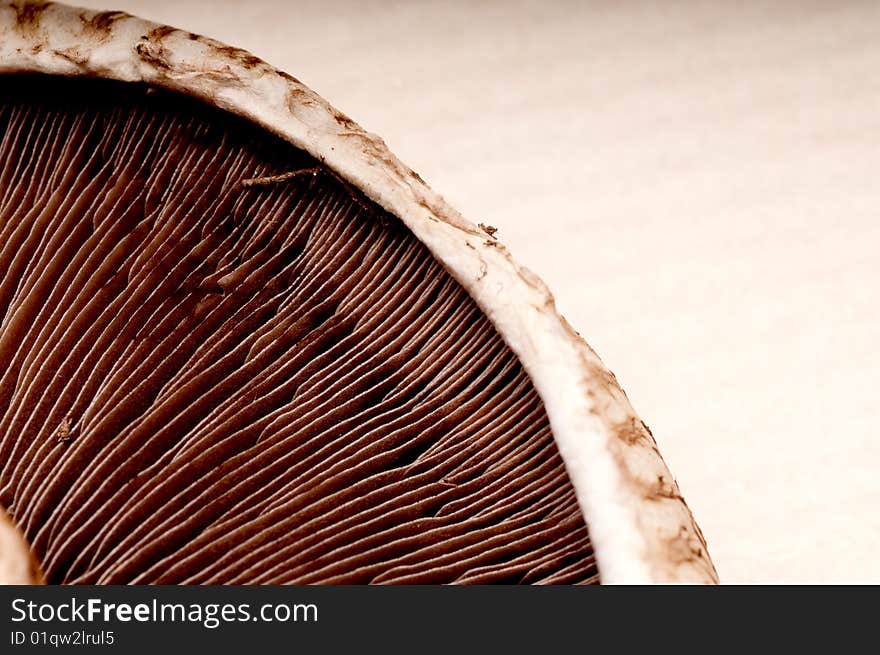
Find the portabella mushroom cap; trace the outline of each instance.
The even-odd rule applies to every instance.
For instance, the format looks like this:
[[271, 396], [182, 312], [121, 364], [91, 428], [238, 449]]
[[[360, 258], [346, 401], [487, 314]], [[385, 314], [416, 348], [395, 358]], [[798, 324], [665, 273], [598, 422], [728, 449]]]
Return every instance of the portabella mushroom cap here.
[[23, 536], [6, 513], [0, 508], [0, 585], [31, 585], [44, 583], [44, 577]]
[[[517, 263], [499, 241], [462, 217], [391, 153], [380, 138], [367, 132], [296, 79], [243, 50], [207, 38], [118, 12], [98, 12], [51, 3], [0, 4], [0, 73], [40, 73], [142, 82], [192, 96], [252, 121], [315, 157], [377, 204], [400, 219], [479, 305], [525, 368], [545, 406], [552, 431], [587, 522], [603, 583], [713, 583], [718, 581], [704, 539], [659, 452], [650, 430], [638, 417], [610, 370], [558, 312], [552, 295], [538, 276]], [[29, 568], [30, 558], [5, 515], [0, 518], [0, 574], [17, 558]]]

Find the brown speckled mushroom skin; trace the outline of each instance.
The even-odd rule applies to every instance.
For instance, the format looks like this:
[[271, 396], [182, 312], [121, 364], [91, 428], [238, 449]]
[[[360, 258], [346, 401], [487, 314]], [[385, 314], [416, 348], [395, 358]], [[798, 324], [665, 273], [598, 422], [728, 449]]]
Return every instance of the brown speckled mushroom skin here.
[[334, 173], [405, 224], [476, 301], [526, 369], [545, 406], [555, 439], [588, 522], [596, 555], [605, 582], [716, 582], [717, 578], [703, 538], [646, 426], [636, 415], [616, 380], [581, 338], [556, 311], [552, 297], [539, 278], [513, 261], [505, 247], [464, 219], [391, 154], [380, 139], [365, 132], [288, 74], [281, 73], [250, 55], [208, 39], [113, 12], [104, 14], [49, 4], [0, 8], [0, 70], [104, 77], [127, 81], [142, 81], [197, 97], [262, 125], [328, 166]]

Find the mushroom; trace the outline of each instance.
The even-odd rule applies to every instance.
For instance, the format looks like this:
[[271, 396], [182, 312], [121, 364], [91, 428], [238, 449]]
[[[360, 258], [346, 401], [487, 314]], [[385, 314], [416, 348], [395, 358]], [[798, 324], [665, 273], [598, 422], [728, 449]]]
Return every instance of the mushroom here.
[[27, 585], [40, 584], [44, 582], [42, 573], [27, 543], [7, 514], [0, 509], [0, 585]]
[[[637, 417], [613, 375], [559, 313], [545, 284], [515, 261], [492, 231], [466, 221], [371, 135], [295, 79], [240, 49], [118, 12], [98, 13], [57, 4], [0, 6], [0, 437], [0, 500], [50, 583], [576, 583], [715, 582], [717, 578], [702, 536], [646, 425]], [[24, 562], [29, 552], [4, 535], [0, 563]]]

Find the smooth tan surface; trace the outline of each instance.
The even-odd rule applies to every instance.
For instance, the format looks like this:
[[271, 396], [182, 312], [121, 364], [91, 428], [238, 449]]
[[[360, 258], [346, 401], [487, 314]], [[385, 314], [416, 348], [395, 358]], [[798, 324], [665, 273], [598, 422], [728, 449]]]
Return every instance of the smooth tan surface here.
[[736, 8], [720, 2], [534, 3], [248, 2], [78, 1], [83, 6], [121, 9], [238, 44], [295, 75], [385, 141], [467, 217], [495, 225], [518, 259], [538, 272], [556, 293], [561, 309], [611, 367], [652, 429], [704, 532], [723, 582], [880, 582], [880, 564], [873, 552], [880, 535], [880, 440], [876, 437], [880, 408], [875, 400], [880, 358], [872, 338], [880, 333], [880, 312], [871, 298], [880, 284], [880, 183], [880, 85], [878, 78], [880, 4], [755, 2]]

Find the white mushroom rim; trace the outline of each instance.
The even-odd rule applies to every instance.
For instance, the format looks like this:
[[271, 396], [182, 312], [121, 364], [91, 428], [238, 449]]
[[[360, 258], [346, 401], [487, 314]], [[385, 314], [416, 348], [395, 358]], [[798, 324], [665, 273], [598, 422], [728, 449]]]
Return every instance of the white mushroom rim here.
[[603, 583], [717, 583], [717, 576], [700, 532], [646, 425], [639, 419], [611, 372], [557, 311], [551, 293], [537, 276], [516, 263], [500, 242], [462, 217], [388, 150], [382, 139], [365, 131], [293, 77], [278, 70], [249, 53], [214, 40], [116, 12], [93, 12], [56, 3], [16, 3], [0, 5], [0, 73], [41, 73], [71, 76], [86, 76], [145, 83], [193, 96], [258, 124], [312, 155], [387, 211], [399, 217], [481, 307], [527, 371], [546, 408], [553, 433], [586, 520]]
[[17, 585], [42, 584], [44, 580], [39, 565], [35, 560], [25, 540], [6, 512], [0, 509], [0, 585]]

